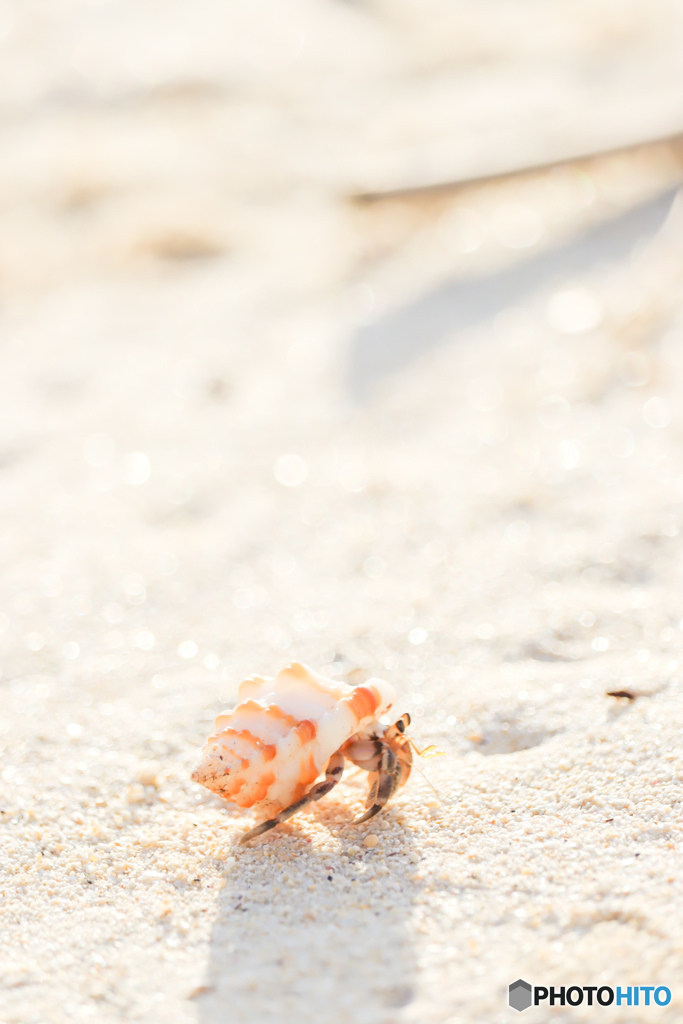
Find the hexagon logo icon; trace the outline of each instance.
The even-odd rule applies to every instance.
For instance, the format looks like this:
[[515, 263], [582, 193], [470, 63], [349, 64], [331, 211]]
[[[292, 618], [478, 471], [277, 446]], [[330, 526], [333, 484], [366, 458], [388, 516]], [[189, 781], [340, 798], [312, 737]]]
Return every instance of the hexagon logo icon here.
[[531, 985], [522, 979], [518, 979], [509, 985], [509, 1006], [520, 1012], [530, 1007], [532, 1002], [532, 989]]

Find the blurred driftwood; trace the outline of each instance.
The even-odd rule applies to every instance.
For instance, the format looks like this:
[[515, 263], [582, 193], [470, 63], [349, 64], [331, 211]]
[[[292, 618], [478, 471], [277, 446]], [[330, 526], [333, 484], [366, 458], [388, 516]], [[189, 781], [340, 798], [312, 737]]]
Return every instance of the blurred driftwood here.
[[353, 397], [360, 401], [367, 399], [378, 384], [390, 374], [409, 365], [427, 351], [463, 331], [474, 328], [488, 321], [508, 307], [516, 305], [542, 289], [599, 265], [616, 263], [627, 258], [638, 244], [655, 236], [667, 219], [678, 190], [670, 187], [651, 198], [557, 246], [532, 255], [522, 261], [479, 277], [459, 276], [443, 282], [397, 309], [392, 309], [359, 329], [351, 341], [347, 384]]
[[607, 157], [633, 154], [660, 146], [669, 146], [683, 149], [683, 130], [669, 134], [630, 142], [619, 145], [566, 154], [526, 164], [516, 163], [475, 174], [431, 182], [418, 181], [384, 189], [362, 190], [351, 193], [351, 199], [361, 203], [371, 203], [386, 200], [445, 194], [465, 188], [541, 172], [557, 167], [583, 163]]

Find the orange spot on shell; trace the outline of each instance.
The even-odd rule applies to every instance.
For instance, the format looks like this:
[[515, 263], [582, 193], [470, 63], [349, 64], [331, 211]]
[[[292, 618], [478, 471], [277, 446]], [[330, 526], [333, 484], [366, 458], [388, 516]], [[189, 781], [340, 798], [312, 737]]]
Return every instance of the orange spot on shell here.
[[302, 764], [300, 775], [300, 781], [307, 785], [314, 781], [317, 777], [319, 773], [319, 768], [315, 763], [312, 750], [306, 756]]
[[232, 733], [238, 738], [242, 739], [256, 749], [263, 748], [263, 741], [248, 730], [244, 729], [239, 731], [235, 730], [227, 730]]
[[344, 698], [344, 702], [349, 705], [359, 723], [364, 719], [371, 717], [375, 714], [380, 704], [380, 699], [379, 695], [374, 687], [359, 686], [355, 688], [352, 694], [348, 697]]
[[269, 788], [275, 780], [275, 776], [273, 771], [268, 771], [263, 773], [259, 781], [258, 787], [253, 795], [252, 802], [254, 804], [262, 801], [265, 797]]
[[294, 788], [290, 799], [287, 803], [295, 803], [307, 794], [312, 784], [320, 773], [320, 771], [314, 760], [313, 752], [309, 751], [302, 759], [299, 775], [299, 780]]
[[[232, 729], [227, 729], [224, 734], [224, 739], [228, 735], [242, 740], [249, 745], [256, 751], [260, 751], [263, 755], [264, 761], [271, 761], [276, 755], [276, 745], [272, 744], [265, 744], [259, 737], [254, 735], [251, 731], [244, 729], [239, 731]], [[241, 764], [243, 768], [250, 763], [248, 759], [242, 759]]]
[[317, 731], [317, 724], [311, 720], [302, 720], [296, 727], [295, 731], [298, 736], [302, 746], [304, 746], [315, 738]]
[[292, 716], [284, 712], [275, 704], [271, 704], [264, 710], [259, 704], [257, 706], [260, 712], [274, 719], [280, 720], [289, 727], [295, 727], [297, 724], [297, 720]]
[[226, 782], [220, 790], [220, 795], [226, 799], [236, 803], [238, 802], [236, 798], [240, 791], [244, 786], [246, 781], [243, 777], [235, 776], [228, 776]]
[[244, 788], [247, 783], [246, 779], [242, 777], [234, 790], [232, 796], [228, 798], [234, 803], [241, 807], [246, 808], [252, 807], [254, 800], [249, 787], [247, 787], [247, 795], [240, 798], [240, 791]]

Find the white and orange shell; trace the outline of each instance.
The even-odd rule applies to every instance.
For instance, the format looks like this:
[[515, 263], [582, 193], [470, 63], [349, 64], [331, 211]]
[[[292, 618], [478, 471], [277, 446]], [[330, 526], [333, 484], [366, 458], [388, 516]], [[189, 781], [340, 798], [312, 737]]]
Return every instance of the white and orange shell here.
[[241, 807], [251, 808], [268, 817], [273, 816], [305, 795], [326, 766], [330, 758], [349, 739], [359, 733], [369, 735], [368, 727], [389, 711], [395, 699], [394, 688], [385, 681], [374, 678], [355, 688], [323, 677], [301, 664], [292, 662], [273, 679], [252, 676], [239, 686], [240, 703], [231, 711], [216, 718], [214, 735], [210, 736], [202, 752], [202, 759], [192, 775], [192, 779]]

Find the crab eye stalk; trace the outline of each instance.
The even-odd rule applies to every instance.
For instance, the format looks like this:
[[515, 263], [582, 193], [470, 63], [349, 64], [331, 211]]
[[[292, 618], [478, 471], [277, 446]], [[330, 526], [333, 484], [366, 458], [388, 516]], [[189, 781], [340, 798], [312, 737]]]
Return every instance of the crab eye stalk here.
[[396, 727], [400, 733], [404, 733], [406, 728], [411, 724], [411, 718], [409, 713], [405, 713], [396, 723]]

